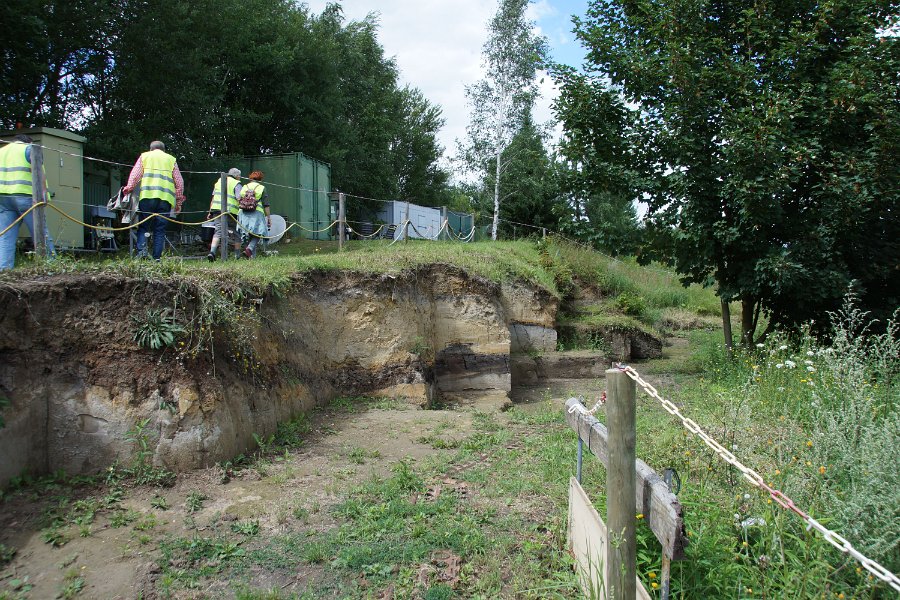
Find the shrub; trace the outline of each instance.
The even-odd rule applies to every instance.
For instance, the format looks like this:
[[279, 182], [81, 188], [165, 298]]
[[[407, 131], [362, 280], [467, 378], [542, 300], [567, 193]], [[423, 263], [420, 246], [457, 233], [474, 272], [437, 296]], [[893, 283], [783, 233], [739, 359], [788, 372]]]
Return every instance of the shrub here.
[[622, 292], [616, 299], [616, 306], [626, 314], [639, 317], [644, 313], [647, 307], [645, 299], [641, 296], [628, 292]]

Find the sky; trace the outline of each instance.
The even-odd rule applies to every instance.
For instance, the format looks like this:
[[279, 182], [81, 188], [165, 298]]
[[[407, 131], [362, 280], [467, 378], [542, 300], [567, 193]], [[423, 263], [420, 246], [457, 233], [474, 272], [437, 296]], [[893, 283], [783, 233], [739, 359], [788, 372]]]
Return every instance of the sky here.
[[[482, 77], [481, 57], [482, 47], [487, 37], [487, 23], [496, 11], [497, 0], [345, 0], [341, 0], [344, 15], [347, 20], [360, 20], [370, 13], [377, 13], [379, 23], [379, 40], [387, 56], [395, 58], [400, 72], [401, 84], [408, 84], [421, 90], [429, 101], [441, 106], [446, 124], [438, 136], [447, 156], [454, 154], [457, 139], [463, 140], [469, 119], [464, 86], [474, 83]], [[538, 32], [548, 37], [552, 58], [558, 62], [579, 67], [585, 53], [572, 32], [571, 15], [585, 15], [588, 0], [536, 0], [529, 6], [529, 18], [536, 23]], [[541, 86], [542, 96], [535, 108], [535, 117], [538, 122], [547, 122], [552, 116], [550, 106], [556, 92], [549, 78], [544, 78]], [[305, 0], [312, 12], [321, 13], [329, 0]]]

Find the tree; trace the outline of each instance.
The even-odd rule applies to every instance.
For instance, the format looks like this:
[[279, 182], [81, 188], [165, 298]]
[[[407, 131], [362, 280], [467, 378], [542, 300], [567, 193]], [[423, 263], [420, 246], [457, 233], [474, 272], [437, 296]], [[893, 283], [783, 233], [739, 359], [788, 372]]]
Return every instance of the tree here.
[[377, 18], [346, 22], [338, 4], [331, 4], [317, 16], [305, 4], [284, 0], [12, 0], [0, 4], [0, 19], [14, 35], [0, 49], [0, 127], [43, 125], [75, 130], [87, 136], [86, 154], [127, 163], [153, 139], [162, 139], [185, 167], [211, 159], [222, 164], [241, 156], [300, 151], [331, 164], [333, 186], [345, 191], [376, 198], [436, 198], [445, 193], [448, 172], [439, 165], [441, 150], [435, 137], [442, 124], [440, 108], [429, 103], [417, 89], [399, 87], [397, 66], [379, 44]]
[[[519, 130], [501, 156], [507, 182], [504, 186], [504, 193], [499, 209], [501, 222], [498, 226], [498, 235], [513, 236], [535, 235], [542, 229], [558, 230], [560, 216], [563, 212], [561, 205], [562, 201], [559, 190], [559, 182], [552, 158], [548, 154], [545, 144], [547, 135], [533, 123], [529, 114], [524, 120]], [[494, 199], [491, 194], [482, 192], [474, 195], [479, 213], [490, 214], [494, 208]], [[493, 190], [494, 163], [489, 164], [487, 184], [482, 190]]]
[[546, 53], [547, 43], [544, 38], [536, 35], [532, 24], [524, 16], [530, 0], [500, 0], [497, 12], [489, 23], [489, 38], [483, 48], [483, 59], [486, 72], [485, 78], [465, 89], [472, 111], [465, 147], [461, 147], [461, 155], [466, 166], [481, 175], [483, 182], [490, 177], [493, 188], [493, 210], [492, 239], [497, 240], [502, 188], [501, 181], [507, 168], [515, 157], [507, 154], [504, 161], [504, 152], [530, 116], [537, 93], [536, 72]]
[[649, 207], [650, 226], [671, 231], [675, 264], [685, 282], [716, 283], [727, 321], [727, 301], [741, 300], [742, 342], [754, 343], [762, 311], [769, 315], [769, 328], [794, 325], [836, 307], [852, 281], [858, 282], [867, 308], [893, 310], [900, 298], [895, 268], [900, 262], [900, 228], [896, 208], [900, 199], [900, 179], [895, 163], [900, 144], [900, 45], [897, 38], [878, 35], [898, 13], [896, 1], [838, 0], [822, 3], [794, 0], [771, 4], [764, 2], [670, 0], [651, 2], [603, 0], [593, 2], [586, 19], [576, 22], [577, 35], [587, 45], [594, 78], [635, 109], [623, 137], [635, 148], [626, 161], [636, 174]]
[[557, 165], [558, 178], [568, 200], [561, 224], [563, 232], [592, 245], [599, 250], [612, 255], [631, 254], [637, 250], [640, 234], [634, 201], [641, 196], [642, 181], [634, 166], [637, 146], [634, 133], [637, 122], [632, 111], [628, 110], [619, 94], [609, 89], [606, 81], [584, 75], [565, 65], [554, 65], [552, 73], [561, 90], [553, 108], [564, 130], [558, 149], [563, 160]]

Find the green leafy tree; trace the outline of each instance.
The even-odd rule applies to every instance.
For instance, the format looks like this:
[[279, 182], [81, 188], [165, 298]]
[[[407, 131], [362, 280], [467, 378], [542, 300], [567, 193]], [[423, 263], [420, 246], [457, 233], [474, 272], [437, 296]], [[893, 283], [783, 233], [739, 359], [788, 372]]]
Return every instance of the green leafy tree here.
[[497, 11], [488, 26], [489, 37], [483, 48], [483, 58], [486, 74], [484, 79], [466, 88], [466, 92], [472, 111], [465, 144], [460, 146], [460, 156], [467, 168], [480, 175], [483, 182], [492, 184], [493, 206], [492, 239], [497, 239], [502, 197], [505, 192], [502, 182], [508, 168], [515, 156], [505, 152], [530, 116], [537, 93], [536, 73], [546, 53], [547, 43], [545, 38], [536, 35], [533, 24], [526, 19], [525, 12], [530, 0], [500, 0]]
[[900, 183], [895, 157], [900, 149], [900, 46], [896, 37], [878, 35], [899, 13], [896, 1], [838, 0], [824, 3], [669, 0], [657, 2], [603, 0], [593, 2], [586, 18], [576, 22], [577, 34], [588, 48], [593, 85], [603, 85], [634, 109], [620, 137], [631, 150], [622, 159], [648, 203], [650, 226], [670, 231], [675, 264], [686, 282], [716, 283], [728, 325], [727, 301], [741, 300], [742, 341], [754, 342], [762, 310], [768, 314], [770, 327], [796, 324], [836, 307], [852, 281], [858, 281], [864, 303], [868, 308], [891, 310], [900, 298], [895, 268], [900, 262], [900, 230], [896, 213]]
[[[559, 179], [546, 147], [546, 134], [534, 124], [528, 114], [519, 130], [501, 156], [506, 181], [503, 195], [500, 199], [498, 233], [505, 237], [518, 237], [540, 234], [542, 228], [558, 230], [563, 201], [559, 192]], [[473, 196], [477, 201], [478, 213], [485, 215], [491, 215], [495, 205], [491, 191], [495, 188], [493, 179], [497, 171], [491, 162], [485, 185]]]

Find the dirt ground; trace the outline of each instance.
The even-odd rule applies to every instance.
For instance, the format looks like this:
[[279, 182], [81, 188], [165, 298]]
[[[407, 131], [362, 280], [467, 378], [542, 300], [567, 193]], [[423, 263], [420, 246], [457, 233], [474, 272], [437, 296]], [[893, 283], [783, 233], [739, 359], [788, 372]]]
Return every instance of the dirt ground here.
[[[374, 475], [385, 476], [399, 460], [418, 462], [454, 451], [437, 448], [426, 439], [434, 435], [463, 439], [472, 432], [474, 407], [458, 407], [447, 410], [424, 410], [394, 401], [363, 407], [345, 405], [312, 412], [309, 430], [302, 445], [237, 472], [226, 484], [222, 467], [180, 475], [173, 487], [128, 487], [116, 510], [99, 510], [86, 532], [69, 524], [58, 529], [59, 540], [47, 541], [48, 520], [57, 506], [68, 511], [80, 501], [101, 501], [111, 493], [108, 486], [73, 487], [43, 483], [25, 487], [7, 496], [0, 519], [0, 544], [16, 551], [12, 560], [0, 571], [0, 598], [82, 598], [115, 599], [158, 597], [160, 542], [164, 539], [200, 535], [205, 531], [221, 530], [224, 524], [258, 520], [260, 537], [271, 536], [298, 528], [325, 530], [334, 525], [329, 510], [351, 487]], [[321, 567], [303, 565], [292, 576], [273, 579], [271, 573], [259, 573], [252, 583], [260, 589], [280, 588], [287, 593], [305, 588], [324, 576]], [[590, 396], [601, 381], [561, 381], [549, 386], [520, 390], [517, 401], [545, 400], [582, 390]], [[174, 596], [217, 598], [227, 594], [228, 581], [213, 582], [208, 588]], [[122, 515], [130, 515], [130, 522], [122, 523]]]

